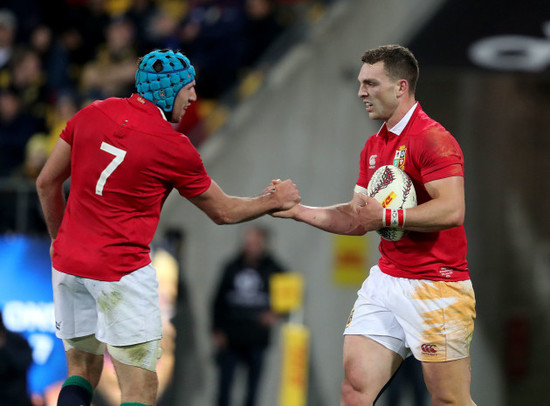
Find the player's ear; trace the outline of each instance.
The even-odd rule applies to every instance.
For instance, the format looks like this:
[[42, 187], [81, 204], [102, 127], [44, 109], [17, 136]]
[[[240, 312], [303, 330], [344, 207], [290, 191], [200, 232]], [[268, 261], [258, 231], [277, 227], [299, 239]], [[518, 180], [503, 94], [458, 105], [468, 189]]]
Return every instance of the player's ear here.
[[405, 94], [408, 93], [409, 89], [409, 85], [407, 80], [405, 79], [401, 79], [396, 82], [396, 93], [397, 97], [400, 97]]

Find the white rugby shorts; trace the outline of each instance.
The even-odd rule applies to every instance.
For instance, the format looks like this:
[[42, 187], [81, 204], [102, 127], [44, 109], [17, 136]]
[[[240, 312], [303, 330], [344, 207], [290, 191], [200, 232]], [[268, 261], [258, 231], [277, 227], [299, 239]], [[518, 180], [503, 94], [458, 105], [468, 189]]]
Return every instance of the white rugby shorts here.
[[452, 282], [402, 278], [395, 277], [382, 273], [378, 266], [374, 266], [358, 292], [358, 296], [344, 331], [344, 335], [363, 335], [376, 341], [405, 358], [412, 353], [419, 361], [440, 362], [461, 359], [469, 356], [469, 350], [474, 328], [475, 310], [475, 298], [471, 280]]
[[100, 281], [76, 276], [60, 272], [52, 268], [52, 281], [54, 301], [56, 332], [57, 337], [63, 339], [71, 339], [95, 334], [96, 339], [112, 346], [124, 346], [137, 344], [160, 339], [162, 335], [162, 330], [158, 291], [158, 282], [155, 268], [150, 264], [123, 277], [118, 281]]

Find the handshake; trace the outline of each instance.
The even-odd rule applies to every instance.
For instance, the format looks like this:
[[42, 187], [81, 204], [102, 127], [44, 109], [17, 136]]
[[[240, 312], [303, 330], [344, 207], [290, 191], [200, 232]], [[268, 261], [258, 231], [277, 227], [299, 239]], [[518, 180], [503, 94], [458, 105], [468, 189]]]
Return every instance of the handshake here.
[[275, 207], [270, 212], [271, 215], [275, 217], [282, 217], [289, 218], [293, 217], [294, 213], [297, 209], [298, 204], [301, 200], [297, 186], [289, 179], [282, 181], [279, 179], [274, 179], [272, 183], [263, 190], [261, 194], [263, 196], [268, 196], [273, 198]]

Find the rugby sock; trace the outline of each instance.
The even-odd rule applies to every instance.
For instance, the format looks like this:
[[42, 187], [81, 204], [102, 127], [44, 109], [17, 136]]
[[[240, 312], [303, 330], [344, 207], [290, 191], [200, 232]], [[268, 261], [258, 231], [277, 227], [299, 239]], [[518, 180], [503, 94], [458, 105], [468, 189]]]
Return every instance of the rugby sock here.
[[151, 406], [142, 403], [132, 402], [124, 402], [123, 404], [122, 402], [120, 406]]
[[93, 389], [91, 384], [84, 378], [76, 375], [67, 378], [63, 385], [58, 398], [57, 406], [90, 406], [93, 394]]

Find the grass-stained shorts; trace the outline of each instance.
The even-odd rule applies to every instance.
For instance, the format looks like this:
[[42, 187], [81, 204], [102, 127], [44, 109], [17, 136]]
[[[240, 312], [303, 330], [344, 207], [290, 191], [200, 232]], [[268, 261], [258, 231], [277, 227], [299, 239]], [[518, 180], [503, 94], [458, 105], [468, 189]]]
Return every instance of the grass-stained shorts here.
[[158, 283], [156, 269], [150, 264], [125, 276], [119, 281], [100, 281], [71, 275], [52, 269], [52, 281], [55, 313], [56, 335], [62, 339], [71, 339], [95, 334], [96, 339], [112, 346], [127, 346], [160, 339], [162, 335], [161, 315], [159, 306]]
[[475, 297], [472, 285], [470, 280], [452, 282], [402, 278], [395, 277], [382, 273], [378, 266], [374, 266], [358, 292], [358, 296], [344, 332], [347, 335], [363, 335], [372, 339], [405, 358], [412, 353], [419, 361], [440, 362], [461, 359], [469, 356], [469, 350], [474, 328], [475, 310]]

